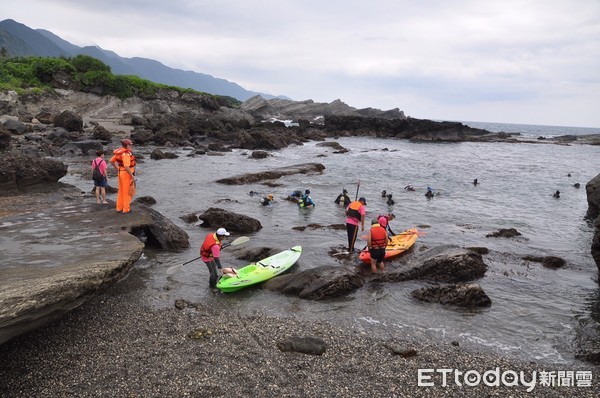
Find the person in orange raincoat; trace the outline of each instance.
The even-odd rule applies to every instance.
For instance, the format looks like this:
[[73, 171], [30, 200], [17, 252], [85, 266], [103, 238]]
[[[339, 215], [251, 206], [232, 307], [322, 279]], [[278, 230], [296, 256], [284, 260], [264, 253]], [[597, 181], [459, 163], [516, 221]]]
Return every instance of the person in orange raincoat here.
[[117, 171], [118, 175], [118, 194], [116, 204], [116, 208], [117, 212], [127, 213], [131, 212], [130, 205], [135, 187], [136, 178], [135, 177], [135, 167], [136, 163], [135, 158], [131, 151], [132, 143], [131, 139], [124, 139], [121, 141], [122, 147], [113, 151], [113, 155], [110, 162]]

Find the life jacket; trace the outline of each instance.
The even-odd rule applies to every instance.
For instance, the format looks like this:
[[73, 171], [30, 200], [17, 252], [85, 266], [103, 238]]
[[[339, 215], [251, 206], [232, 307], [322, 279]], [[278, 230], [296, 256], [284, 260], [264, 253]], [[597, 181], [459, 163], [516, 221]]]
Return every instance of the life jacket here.
[[131, 168], [135, 167], [136, 163], [135, 156], [127, 148], [121, 147], [122, 148], [115, 149], [113, 152], [114, 157], [117, 162], [119, 167], [124, 167], [123, 158], [122, 158], [124, 154], [126, 154], [130, 156], [130, 163], [129, 167]]
[[386, 248], [386, 243], [387, 233], [384, 227], [378, 224], [373, 224], [371, 227], [371, 247], [376, 249], [379, 248]]
[[346, 211], [346, 215], [349, 217], [356, 219], [360, 221], [361, 219], [361, 215], [359, 211], [360, 207], [363, 206], [362, 202], [358, 201], [353, 201], [355, 202], [351, 202]]
[[207, 235], [202, 245], [200, 250], [200, 254], [204, 257], [208, 257], [211, 258], [213, 257], [211, 248], [215, 245], [217, 245], [221, 246], [222, 242], [217, 239], [217, 237], [216, 233], [212, 233], [214, 234]]

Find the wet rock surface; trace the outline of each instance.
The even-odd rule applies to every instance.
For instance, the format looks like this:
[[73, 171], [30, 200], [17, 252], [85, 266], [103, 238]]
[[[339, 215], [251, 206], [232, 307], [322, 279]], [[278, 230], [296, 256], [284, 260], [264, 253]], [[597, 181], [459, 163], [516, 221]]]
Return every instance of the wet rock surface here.
[[422, 301], [431, 302], [468, 308], [488, 307], [492, 304], [491, 300], [479, 285], [475, 284], [448, 284], [450, 285], [433, 286], [429, 286], [413, 291], [412, 296]]
[[127, 214], [117, 213], [113, 204], [95, 204], [92, 198], [84, 198], [79, 191], [69, 186], [64, 185], [61, 189], [29, 195], [0, 197], [0, 246], [2, 254], [0, 265], [0, 343], [45, 324], [63, 315], [127, 274], [142, 253], [145, 244], [129, 232], [137, 228], [147, 229], [164, 249], [174, 249], [188, 243], [187, 236], [182, 236], [164, 220], [157, 217], [154, 211], [139, 205], [132, 205], [134, 212]]
[[319, 163], [307, 163], [305, 164], [294, 165], [268, 170], [263, 172], [242, 174], [217, 180], [216, 182], [228, 185], [240, 185], [254, 183], [260, 181], [277, 179], [283, 176], [294, 174], [302, 174], [321, 173], [325, 168], [325, 166]]

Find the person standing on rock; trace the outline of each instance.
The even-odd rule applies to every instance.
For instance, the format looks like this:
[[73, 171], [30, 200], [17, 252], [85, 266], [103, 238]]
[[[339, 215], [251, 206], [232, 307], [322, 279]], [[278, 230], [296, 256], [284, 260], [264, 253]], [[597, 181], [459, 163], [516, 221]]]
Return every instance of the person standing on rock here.
[[346, 209], [346, 216], [347, 214], [346, 222], [348, 241], [349, 252], [352, 253], [354, 250], [354, 246], [358, 232], [359, 222], [361, 225], [361, 231], [364, 231], [364, 223], [366, 211], [365, 207], [366, 205], [366, 200], [363, 196], [357, 201], [351, 202]]
[[215, 233], [211, 233], [206, 236], [200, 249], [201, 260], [205, 263], [209, 270], [209, 288], [215, 288], [219, 277], [217, 269], [221, 270], [222, 266], [220, 260], [220, 253], [223, 242], [223, 240], [231, 234], [224, 228], [219, 228]]
[[108, 183], [107, 166], [105, 159], [104, 160], [105, 152], [102, 150], [96, 151], [97, 157], [92, 163], [93, 177], [95, 189], [95, 193], [96, 199], [97, 204], [107, 204], [106, 197], [106, 187]]
[[118, 192], [116, 204], [116, 210], [120, 213], [129, 213], [131, 210], [130, 205], [135, 189], [136, 178], [135, 177], [135, 167], [136, 163], [135, 156], [132, 154], [131, 149], [133, 144], [130, 139], [124, 139], [121, 141], [122, 147], [113, 151], [113, 155], [110, 162], [116, 170], [118, 174]]

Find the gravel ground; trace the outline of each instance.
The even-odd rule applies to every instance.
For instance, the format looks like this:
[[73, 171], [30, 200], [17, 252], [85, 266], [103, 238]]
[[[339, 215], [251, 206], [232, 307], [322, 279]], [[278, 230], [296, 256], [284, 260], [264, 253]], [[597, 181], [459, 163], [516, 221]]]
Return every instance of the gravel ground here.
[[[599, 369], [591, 365], [557, 368], [553, 365], [520, 362], [487, 353], [468, 351], [460, 347], [428, 341], [404, 341], [396, 337], [345, 328], [322, 322], [306, 322], [293, 318], [275, 318], [260, 314], [240, 314], [225, 303], [217, 292], [208, 303], [188, 303], [185, 308], [156, 309], [148, 304], [147, 292], [135, 269], [129, 277], [54, 323], [0, 346], [0, 397], [6, 397], [359, 397], [483, 397], [487, 396], [518, 397], [596, 397], [600, 396]], [[528, 394], [526, 386], [457, 386], [452, 373], [445, 388], [440, 373], [432, 374], [435, 386], [427, 387], [417, 385], [418, 369], [456, 368], [461, 371], [475, 370], [482, 374], [497, 367], [502, 372], [512, 370], [525, 373], [530, 381], [532, 371], [539, 371], [593, 371], [592, 387], [571, 386], [550, 388], [538, 385]], [[279, 351], [277, 343], [293, 336], [315, 336], [327, 342], [327, 351], [321, 355]], [[417, 351], [415, 356], [404, 357], [393, 352], [393, 348]]]

